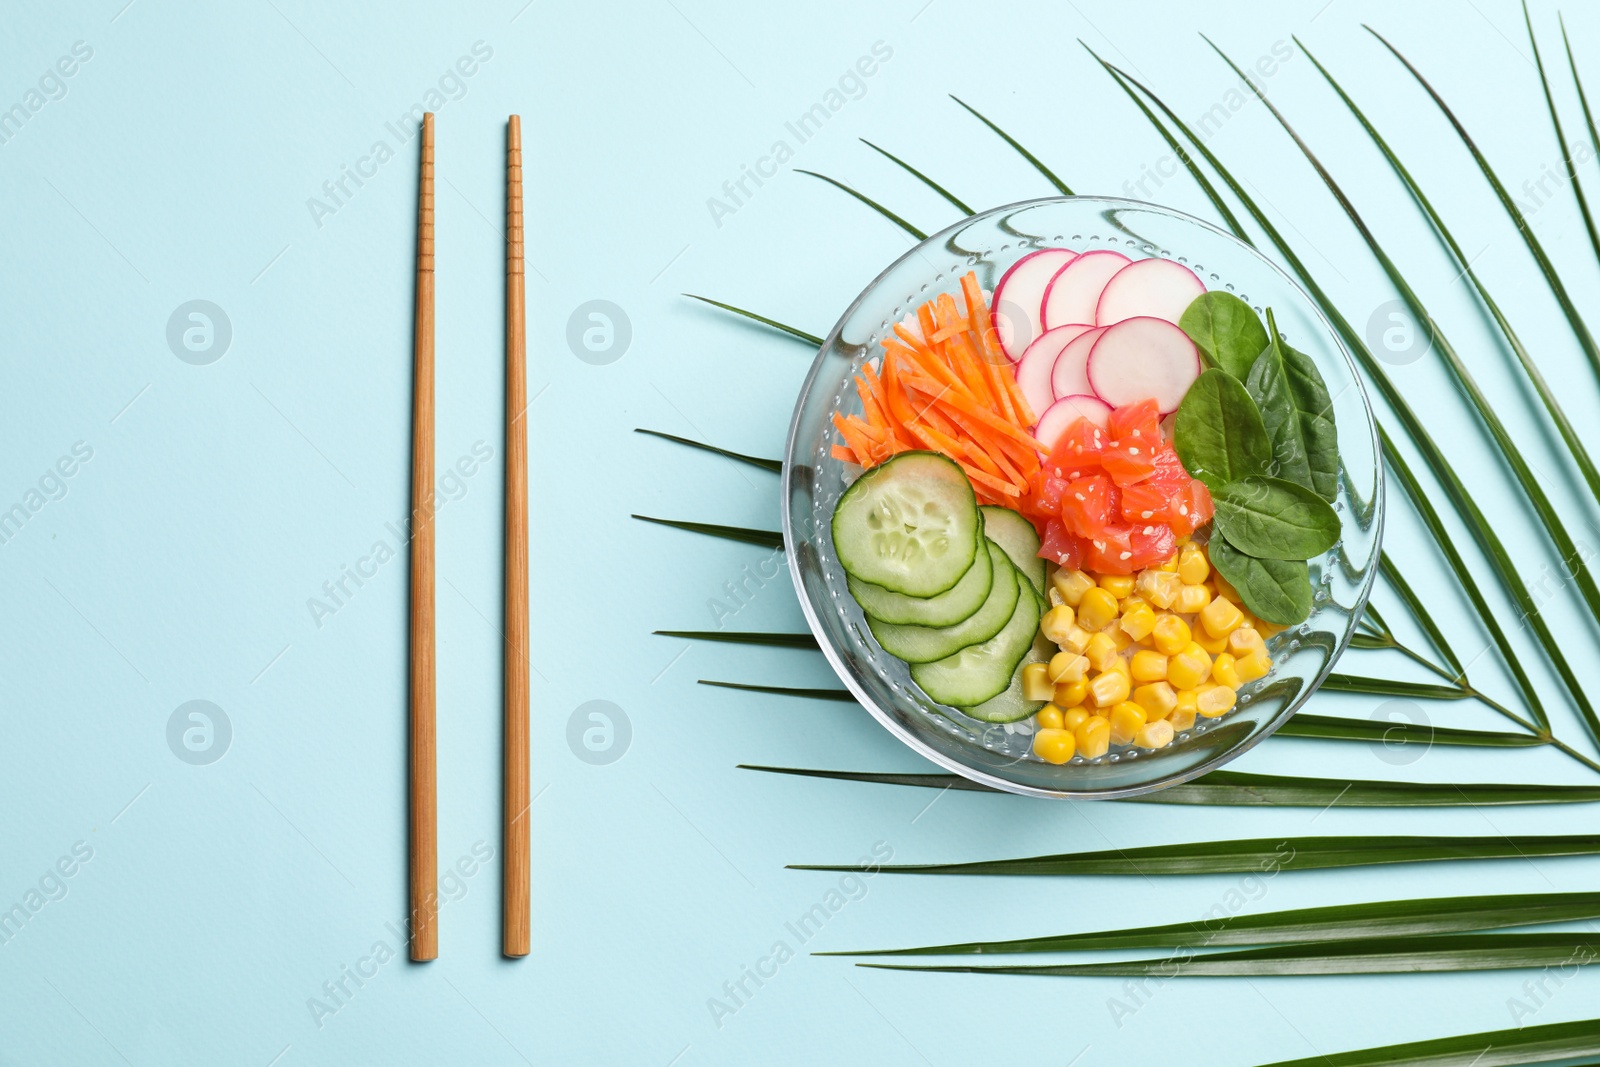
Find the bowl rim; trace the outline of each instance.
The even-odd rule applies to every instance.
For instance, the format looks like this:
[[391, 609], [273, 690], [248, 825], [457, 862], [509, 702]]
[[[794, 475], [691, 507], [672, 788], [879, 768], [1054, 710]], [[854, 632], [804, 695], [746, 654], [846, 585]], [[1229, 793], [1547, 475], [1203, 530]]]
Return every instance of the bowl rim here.
[[[1323, 665], [1299, 696], [1285, 704], [1285, 709], [1243, 741], [1225, 748], [1193, 767], [1156, 782], [1118, 788], [1065, 791], [1020, 784], [973, 768], [933, 748], [899, 723], [869, 696], [843, 661], [804, 590], [791, 507], [796, 474], [793, 462], [803, 403], [822, 370], [825, 354], [838, 343], [842, 331], [875, 287], [907, 260], [981, 219], [1045, 205], [1082, 202], [1155, 211], [1203, 228], [1261, 262], [1296, 294], [1333, 339], [1336, 351], [1348, 368], [1367, 419], [1367, 431], [1376, 461], [1374, 481], [1373, 559], [1381, 553], [1386, 514], [1384, 466], [1375, 413], [1364, 381], [1341, 335], [1308, 292], [1278, 264], [1255, 247], [1211, 222], [1165, 205], [1123, 197], [1092, 195], [1037, 197], [1000, 205], [968, 216], [926, 237], [893, 260], [860, 291], [824, 338], [798, 392], [785, 441], [780, 484], [780, 512], [786, 561], [805, 620], [830, 666], [859, 704], [908, 748], [946, 770], [997, 791], [1023, 796], [1067, 800], [1114, 799], [1147, 794], [1195, 780], [1246, 753], [1275, 733], [1317, 692], [1349, 645], [1357, 627], [1351, 623]], [[1370, 565], [1351, 611], [1351, 619], [1360, 619], [1370, 598], [1378, 568]]]

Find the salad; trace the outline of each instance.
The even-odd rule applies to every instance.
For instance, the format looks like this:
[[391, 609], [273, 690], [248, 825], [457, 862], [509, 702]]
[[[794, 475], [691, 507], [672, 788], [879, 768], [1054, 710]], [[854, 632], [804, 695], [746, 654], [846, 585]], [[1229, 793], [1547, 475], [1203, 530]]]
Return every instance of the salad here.
[[1284, 342], [1269, 308], [1264, 318], [1231, 292], [1210, 290], [1184, 264], [1157, 257], [1134, 260], [1116, 251], [1046, 248], [1023, 257], [986, 293], [972, 271], [899, 322], [855, 379], [860, 414], [834, 413], [834, 456], [860, 472], [836, 504], [831, 524], [834, 549], [873, 637], [885, 652], [908, 663], [911, 679], [931, 700], [963, 717], [1031, 735], [1033, 756], [1055, 764], [1099, 759], [1115, 749], [1158, 750], [1236, 707], [1240, 690], [1272, 672], [1271, 638], [1308, 618], [1315, 602], [1308, 562], [1332, 548], [1339, 538], [1337, 436], [1329, 394], [1313, 361]]

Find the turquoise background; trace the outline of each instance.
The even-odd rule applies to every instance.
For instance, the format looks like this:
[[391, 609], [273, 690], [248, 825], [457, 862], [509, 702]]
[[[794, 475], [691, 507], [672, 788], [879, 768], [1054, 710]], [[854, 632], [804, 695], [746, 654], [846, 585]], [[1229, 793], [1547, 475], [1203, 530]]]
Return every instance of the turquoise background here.
[[[1050, 192], [1043, 179], [944, 95], [959, 94], [1037, 151], [1078, 192], [1123, 193], [1166, 149], [1074, 39], [1141, 73], [1192, 121], [1236, 84], [1195, 30], [1248, 64], [1297, 33], [1343, 78], [1428, 189], [1581, 427], [1595, 424], [1600, 394], [1514, 230], [1438, 112], [1359, 25], [1371, 20], [1424, 68], [1499, 167], [1585, 307], [1600, 293], [1600, 275], [1567, 189], [1540, 177], [1561, 167], [1515, 4], [1410, 5], [1344, 0], [1274, 4], [826, 3], [781, 9], [698, 0], [363, 5], [360, 11], [294, 0], [227, 4], [111, 0], [10, 9], [0, 27], [0, 108], [22, 100], [78, 41], [93, 52], [0, 148], [0, 506], [42, 504], [0, 548], [0, 907], [40, 905], [0, 946], [0, 1064], [170, 1064], [883, 1062], [1244, 1063], [1511, 1025], [1528, 974], [1187, 981], [1129, 993], [1119, 981], [888, 974], [805, 953], [1191, 920], [1205, 913], [1429, 895], [1590, 888], [1600, 860], [1568, 859], [1197, 879], [841, 879], [783, 870], [785, 863], [970, 859], [1220, 838], [1316, 834], [1585, 832], [1591, 809], [1258, 810], [1040, 801], [766, 776], [735, 764], [915, 771], [920, 763], [866, 716], [841, 704], [740, 696], [696, 679], [833, 685], [820, 656], [655, 638], [653, 628], [712, 628], [710, 602], [769, 553], [635, 522], [630, 512], [775, 528], [774, 477], [630, 432], [641, 425], [776, 457], [809, 356], [803, 347], [682, 299], [689, 290], [754, 308], [819, 334], [909, 238], [797, 166], [849, 181], [930, 232], [954, 220], [950, 207], [855, 139], [882, 143], [979, 208]], [[407, 515], [415, 143], [401, 117], [441, 87], [438, 123], [438, 463], [467, 459], [438, 519], [440, 860], [464, 872], [445, 880], [441, 959], [415, 967], [389, 927], [405, 916], [405, 558], [390, 559], [320, 621], [308, 604]], [[502, 123], [524, 115], [528, 214], [534, 638], [533, 956], [499, 957]], [[1465, 284], [1340, 103], [1298, 53], [1265, 83], [1366, 213], [1515, 430], [1584, 547], [1600, 535]], [[1258, 105], [1231, 112], [1210, 143], [1250, 183], [1358, 326], [1394, 294], [1313, 174]], [[1579, 668], [1593, 670], [1597, 644], [1436, 358], [1393, 371], [1520, 555]], [[1543, 751], [1409, 750], [1275, 738], [1234, 765], [1270, 773], [1447, 781], [1592, 781], [1577, 764]], [[1509, 683], [1405, 506], [1394, 507], [1388, 542], [1485, 690], [1509, 698]], [[168, 347], [168, 317], [195, 298], [221, 306], [233, 333], [222, 359], [193, 366]], [[222, 759], [192, 766], [168, 748], [168, 718], [191, 699], [220, 706], [233, 732]], [[591, 299], [624, 309], [632, 341], [604, 366], [575, 357], [568, 319]], [[785, 130], [877, 45], [891, 53], [805, 144]], [[758, 589], [728, 627], [803, 629], [786, 577]], [[614, 703], [612, 747], [601, 765], [577, 758], [568, 721], [591, 700]], [[1542, 995], [1530, 1023], [1592, 1016], [1595, 978], [1584, 972]], [[783, 137], [795, 156], [728, 214], [707, 205]], [[1195, 186], [1184, 175], [1147, 186], [1148, 198], [1210, 216]], [[724, 990], [782, 943], [796, 953], [736, 1004]], [[1466, 702], [1416, 709], [1438, 724], [1499, 727], [1490, 711]], [[1567, 11], [1585, 71], [1594, 71], [1600, 14]], [[307, 202], [358, 164], [370, 174], [327, 214]], [[1313, 710], [1364, 717], [1393, 713], [1371, 700], [1319, 695]], [[1344, 669], [1421, 678], [1379, 653], [1356, 653]], [[837, 906], [805, 945], [785, 926], [819, 903]], [[1561, 63], [1554, 8], [1534, 10], [1548, 60]], [[79, 441], [93, 456], [58, 482], [46, 475]], [[1580, 727], [1545, 683], [1559, 733], [1582, 745]], [[1568, 78], [1556, 74], [1570, 135], [1582, 129]], [[357, 966], [373, 973], [334, 1000], [323, 988]], [[478, 45], [472, 76], [446, 77]], [[362, 164], [382, 140], [394, 158]], [[399, 958], [367, 964], [378, 942]]]

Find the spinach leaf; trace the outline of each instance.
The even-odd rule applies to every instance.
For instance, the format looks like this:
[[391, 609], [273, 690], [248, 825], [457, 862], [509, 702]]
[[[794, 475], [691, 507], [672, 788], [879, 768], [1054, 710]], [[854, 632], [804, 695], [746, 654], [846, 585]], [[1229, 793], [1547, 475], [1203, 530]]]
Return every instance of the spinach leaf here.
[[1244, 384], [1258, 405], [1272, 446], [1274, 474], [1308, 487], [1330, 502], [1336, 497], [1338, 464], [1337, 435], [1329, 394], [1312, 359], [1282, 342], [1269, 307], [1267, 314], [1271, 340], [1253, 364]]
[[1175, 450], [1188, 472], [1212, 489], [1241, 478], [1267, 473], [1272, 456], [1270, 441], [1259, 410], [1239, 379], [1218, 368], [1204, 371], [1185, 394], [1175, 420], [1173, 440]]
[[1195, 299], [1180, 317], [1178, 325], [1196, 345], [1210, 366], [1219, 368], [1242, 380], [1259, 354], [1268, 343], [1266, 330], [1252, 308], [1238, 297], [1225, 291], [1206, 292]]
[[1260, 559], [1305, 560], [1320, 555], [1336, 543], [1342, 530], [1338, 515], [1328, 503], [1310, 489], [1282, 479], [1266, 477], [1246, 477], [1211, 489], [1215, 506], [1214, 525], [1232, 545], [1243, 553]]
[[1221, 536], [1213, 536], [1208, 545], [1210, 562], [1217, 572], [1238, 591], [1245, 606], [1252, 614], [1266, 622], [1284, 626], [1296, 625], [1308, 618], [1313, 606], [1313, 591], [1310, 583], [1308, 563], [1300, 560], [1257, 559], [1238, 551]]

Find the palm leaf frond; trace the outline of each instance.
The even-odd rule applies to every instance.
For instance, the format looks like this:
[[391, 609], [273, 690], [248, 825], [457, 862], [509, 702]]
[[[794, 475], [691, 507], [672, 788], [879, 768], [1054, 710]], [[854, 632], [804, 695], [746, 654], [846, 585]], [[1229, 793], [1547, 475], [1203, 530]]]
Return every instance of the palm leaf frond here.
[[702, 442], [660, 431], [636, 427], [635, 432], [651, 436], [725, 457], [776, 473], [781, 473], [782, 461], [762, 458], [728, 450]]
[[738, 542], [752, 544], [774, 549], [782, 549], [784, 541], [781, 532], [653, 517], [634, 513], [631, 518], [686, 531]]
[[952, 94], [951, 99], [979, 120], [992, 131], [998, 135], [1025, 159], [1064, 196], [1075, 195], [1071, 189], [1031, 152], [997, 125], [959, 98]]
[[1600, 893], [1544, 893], [1416, 899], [1304, 908], [1250, 915], [1221, 913], [1198, 921], [1125, 929], [1006, 940], [970, 942], [888, 950], [814, 953], [835, 956], [895, 956], [1009, 954], [1161, 948], [1206, 948], [1345, 940], [1381, 937], [1417, 937], [1600, 919]]
[[1600, 854], [1600, 835], [1495, 836], [1346, 836], [1244, 839], [1187, 843], [970, 862], [876, 866], [863, 864], [823, 865], [790, 865], [789, 869], [831, 872], [862, 872], [870, 869], [885, 873], [939, 875], [1005, 876], [1129, 875], [1144, 876], [1294, 871], [1408, 863], [1556, 857]]
[[1272, 1063], [1261, 1067], [1511, 1067], [1515, 1065], [1550, 1064], [1580, 1056], [1600, 1054], [1600, 1018], [1439, 1038]]
[[869, 140], [861, 138], [862, 143], [885, 157], [906, 171], [943, 198], [964, 215], [969, 216], [975, 214], [972, 208], [951, 193], [941, 185], [913, 166]]
[[900, 227], [918, 241], [925, 240], [928, 235], [879, 203], [844, 183], [828, 176], [812, 171], [796, 168], [796, 172], [816, 178], [841, 190], [873, 209]]
[[713, 306], [767, 326], [814, 347], [821, 347], [824, 339], [817, 336], [760, 314], [714, 299], [690, 293], [683, 293], [685, 297]]

